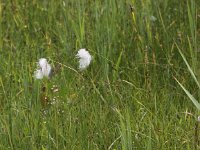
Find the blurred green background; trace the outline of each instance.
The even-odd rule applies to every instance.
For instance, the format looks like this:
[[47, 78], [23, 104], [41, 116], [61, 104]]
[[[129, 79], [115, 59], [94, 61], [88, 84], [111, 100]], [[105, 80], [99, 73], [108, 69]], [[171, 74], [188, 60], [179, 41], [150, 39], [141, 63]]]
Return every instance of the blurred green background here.
[[[200, 11], [200, 1], [196, 0], [93, 0], [76, 1], [72, 0], [34, 0], [30, 1], [24, 0], [1, 0], [0, 5], [0, 136], [0, 149], [18, 149], [33, 150], [64, 149], [75, 150], [84, 149], [101, 150], [154, 149], [199, 149], [199, 126], [197, 121], [198, 111], [178, 84], [174, 79], [174, 76], [198, 101], [200, 94], [198, 88], [178, 50], [179, 49], [187, 60], [198, 80], [200, 73], [199, 65]], [[39, 58], [47, 58], [54, 69], [52, 79], [36, 80], [33, 75]], [[80, 48], [86, 48], [93, 57], [91, 64], [87, 70], [80, 72], [78, 68], [78, 60], [74, 57]]]

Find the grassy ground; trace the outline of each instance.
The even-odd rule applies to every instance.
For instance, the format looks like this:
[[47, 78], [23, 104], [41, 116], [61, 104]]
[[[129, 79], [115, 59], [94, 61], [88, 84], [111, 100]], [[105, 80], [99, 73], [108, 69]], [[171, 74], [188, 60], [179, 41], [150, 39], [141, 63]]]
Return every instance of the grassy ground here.
[[[41, 1], [37, 0], [30, 1], [22, 0], [15, 0], [11, 1], [1, 0], [0, 5], [0, 108], [0, 149], [5, 150], [9, 149], [30, 150], [40, 149], [44, 150], [51, 149], [67, 149], [71, 150], [88, 149], [110, 150], [119, 149], [127, 150], [136, 149], [184, 149], [199, 149], [199, 126], [197, 121], [198, 111], [175, 80], [174, 76], [198, 100], [200, 94], [199, 90], [178, 50], [182, 51], [198, 80], [200, 73], [198, 57], [200, 50], [199, 46], [200, 30], [200, 1], [190, 0], [181, 1], [177, 0], [147, 0], [143, 1], [135, 0], [84, 0], [80, 1], [70, 0], [45, 0]], [[49, 79], [39, 80], [34, 79], [33, 75], [38, 59], [45, 57], [54, 68], [53, 77]], [[78, 69], [78, 61], [75, 56], [79, 48], [87, 48], [93, 56], [93, 60], [89, 68], [81, 73]]]

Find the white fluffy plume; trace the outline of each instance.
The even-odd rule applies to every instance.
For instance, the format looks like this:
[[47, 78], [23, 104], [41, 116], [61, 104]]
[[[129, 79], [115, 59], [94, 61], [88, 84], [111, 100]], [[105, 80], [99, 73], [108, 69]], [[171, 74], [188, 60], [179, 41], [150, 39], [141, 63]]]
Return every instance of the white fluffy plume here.
[[86, 69], [90, 64], [90, 63], [92, 59], [92, 57], [86, 49], [80, 49], [77, 54], [76, 57], [79, 58], [79, 69], [82, 70]]
[[38, 63], [38, 67], [36, 71], [34, 73], [35, 78], [38, 79], [42, 79], [43, 77], [47, 77], [48, 78], [49, 77], [51, 72], [51, 68], [50, 64], [48, 64], [47, 60], [44, 58], [40, 58]]

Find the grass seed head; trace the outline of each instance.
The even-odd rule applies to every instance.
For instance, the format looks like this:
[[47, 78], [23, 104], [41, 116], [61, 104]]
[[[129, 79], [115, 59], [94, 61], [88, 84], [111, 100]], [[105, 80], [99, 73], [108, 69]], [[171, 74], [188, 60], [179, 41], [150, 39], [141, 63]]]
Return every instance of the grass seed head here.
[[91, 60], [92, 60], [92, 56], [90, 54], [86, 49], [80, 49], [77, 54], [76, 57], [79, 58], [79, 69], [82, 70], [86, 69], [90, 64]]

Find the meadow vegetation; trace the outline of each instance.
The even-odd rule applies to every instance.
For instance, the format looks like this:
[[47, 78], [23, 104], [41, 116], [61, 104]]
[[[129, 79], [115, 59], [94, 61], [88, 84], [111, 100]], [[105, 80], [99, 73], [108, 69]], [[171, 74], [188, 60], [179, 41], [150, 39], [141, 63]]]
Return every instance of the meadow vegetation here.
[[[30, 1], [24, 0], [1, 0], [0, 5], [0, 149], [34, 150], [38, 149], [45, 150], [53, 149], [62, 150], [77, 150], [81, 149], [88, 150], [117, 150], [146, 149], [150, 150], [161, 149], [199, 149], [199, 132], [200, 128], [197, 118], [200, 113], [179, 84], [193, 96], [198, 101], [200, 94], [197, 82], [200, 76], [199, 52], [200, 24], [200, 0], [79, 0], [34, 0]], [[34, 72], [37, 67], [37, 61], [41, 58], [46, 58], [53, 68], [51, 79], [45, 78], [41, 80], [34, 79]], [[77, 51], [82, 48], [86, 48], [92, 56], [91, 65], [81, 72], [78, 67]]]

